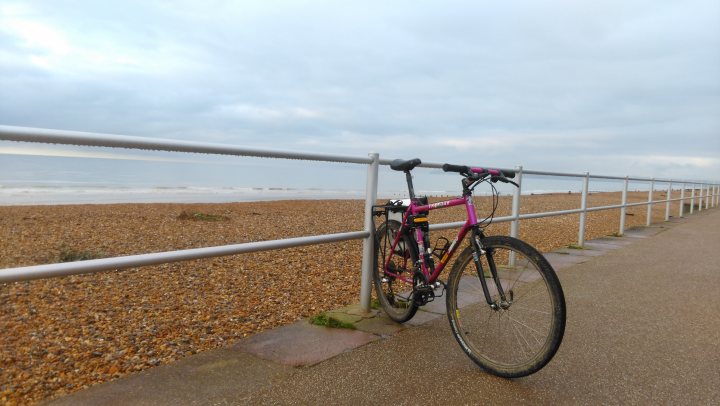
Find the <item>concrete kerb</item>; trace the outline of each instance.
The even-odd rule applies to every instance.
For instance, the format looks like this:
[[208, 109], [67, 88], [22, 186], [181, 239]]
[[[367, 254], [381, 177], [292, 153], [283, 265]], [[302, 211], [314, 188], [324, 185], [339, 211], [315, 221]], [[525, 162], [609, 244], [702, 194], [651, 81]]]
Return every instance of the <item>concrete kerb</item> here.
[[[303, 320], [246, 338], [227, 348], [209, 351], [166, 365], [96, 386], [50, 402], [54, 404], [165, 404], [172, 403], [172, 399], [183, 399], [184, 394], [196, 398], [198, 393], [204, 393], [203, 399], [207, 400], [217, 396], [222, 397], [225, 386], [216, 380], [229, 379], [242, 379], [243, 392], [249, 394], [267, 387], [274, 381], [280, 381], [302, 371], [304, 367], [312, 366], [375, 341], [386, 339], [408, 328], [420, 326], [445, 316], [445, 299], [439, 298], [418, 311], [413, 319], [403, 324], [394, 323], [382, 311], [374, 309], [366, 314], [358, 304], [326, 312], [328, 316], [354, 325], [355, 329], [329, 328], [310, 324], [308, 320]], [[555, 269], [563, 269], [592, 260], [597, 254], [621, 248], [666, 230], [682, 221], [671, 221], [659, 226], [644, 227], [626, 230], [626, 234], [620, 237], [606, 237], [586, 242], [586, 249], [564, 249], [544, 254]]]

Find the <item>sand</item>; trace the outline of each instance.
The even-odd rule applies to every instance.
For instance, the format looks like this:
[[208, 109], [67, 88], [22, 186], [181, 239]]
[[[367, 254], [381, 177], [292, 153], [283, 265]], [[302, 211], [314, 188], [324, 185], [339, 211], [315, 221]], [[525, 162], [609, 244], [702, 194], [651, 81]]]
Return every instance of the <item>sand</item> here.
[[[359, 301], [361, 241], [346, 242], [185, 262], [119, 271], [0, 285], [0, 403], [32, 404], [229, 343], [255, 333]], [[0, 207], [0, 268], [58, 262], [61, 257], [80, 254], [105, 257], [221, 245], [318, 234], [362, 230], [364, 202], [355, 200], [291, 201], [212, 204], [139, 204]], [[521, 222], [520, 236], [544, 252], [577, 243], [578, 214]], [[578, 208], [580, 204], [579, 194], [532, 195], [522, 197], [522, 213]], [[586, 239], [608, 235], [618, 232], [619, 209], [588, 214]], [[435, 223], [463, 220], [463, 207], [431, 212], [430, 220]], [[619, 204], [620, 193], [598, 193], [589, 195], [589, 206]], [[646, 224], [646, 206], [628, 209], [626, 228]], [[487, 234], [509, 234], [509, 223], [496, 223], [487, 228]], [[511, 198], [503, 196], [495, 216], [509, 215]], [[653, 222], [664, 221], [665, 203], [654, 205]], [[487, 214], [489, 198], [478, 198], [478, 213]], [[647, 201], [647, 192], [630, 193], [630, 202]], [[433, 233], [453, 238], [455, 230]], [[670, 215], [678, 216], [678, 204], [673, 202]], [[664, 199], [664, 193], [657, 192], [654, 199]]]

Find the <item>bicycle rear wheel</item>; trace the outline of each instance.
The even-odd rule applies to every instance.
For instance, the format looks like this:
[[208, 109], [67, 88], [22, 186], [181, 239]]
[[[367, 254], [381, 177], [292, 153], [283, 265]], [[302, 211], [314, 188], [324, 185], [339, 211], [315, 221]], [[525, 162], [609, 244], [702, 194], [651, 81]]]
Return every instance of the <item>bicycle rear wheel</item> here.
[[[566, 314], [564, 296], [558, 279], [550, 264], [538, 251], [523, 241], [510, 237], [485, 237], [482, 242], [485, 253], [479, 257], [483, 275], [479, 275], [474, 262], [472, 247], [466, 248], [458, 258], [448, 278], [448, 295], [446, 300], [448, 316], [454, 336], [467, 355], [483, 369], [495, 375], [510, 378], [526, 376], [538, 371], [547, 364], [559, 348], [564, 332]], [[491, 275], [490, 266], [495, 268], [507, 300], [502, 301], [496, 284]], [[484, 278], [494, 305], [489, 305], [486, 300], [479, 277]]]
[[[405, 322], [414, 316], [418, 308], [412, 297], [413, 285], [413, 271], [417, 256], [415, 246], [408, 235], [402, 235], [398, 244], [394, 250], [391, 249], [400, 227], [400, 222], [389, 220], [381, 225], [376, 231], [375, 252], [373, 280], [379, 304], [390, 318], [397, 322]], [[384, 265], [389, 262], [388, 270], [392, 273], [388, 274], [384, 270]]]

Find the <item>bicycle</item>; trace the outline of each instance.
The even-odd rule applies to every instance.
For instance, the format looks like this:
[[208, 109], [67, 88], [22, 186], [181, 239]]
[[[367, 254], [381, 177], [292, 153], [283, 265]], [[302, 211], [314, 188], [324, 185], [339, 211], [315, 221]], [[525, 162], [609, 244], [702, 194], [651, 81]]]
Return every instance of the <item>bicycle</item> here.
[[[446, 172], [455, 172], [462, 175], [462, 196], [429, 205], [427, 197], [416, 198], [410, 172], [422, 162], [418, 158], [410, 160], [396, 160], [391, 163], [391, 169], [405, 172], [410, 201], [393, 201], [373, 207], [373, 214], [384, 219], [375, 232], [375, 251], [373, 281], [378, 301], [387, 315], [396, 322], [409, 321], [420, 307], [446, 294], [446, 311], [453, 335], [465, 353], [482, 369], [495, 375], [508, 378], [527, 376], [541, 369], [552, 359], [559, 347], [564, 333], [566, 313], [563, 291], [553, 268], [540, 252], [527, 243], [509, 236], [485, 236], [483, 228], [491, 223], [498, 201], [498, 194], [494, 184], [499, 181], [519, 186], [509, 179], [515, 176], [514, 172], [447, 164], [441, 168]], [[444, 237], [437, 238], [435, 248], [430, 248], [428, 215], [431, 210], [466, 205], [467, 219], [452, 244]], [[492, 187], [493, 205], [491, 214], [484, 220], [478, 221], [473, 201], [473, 190], [482, 183], [487, 183]], [[458, 256], [445, 283], [437, 278], [469, 234], [470, 243]]]

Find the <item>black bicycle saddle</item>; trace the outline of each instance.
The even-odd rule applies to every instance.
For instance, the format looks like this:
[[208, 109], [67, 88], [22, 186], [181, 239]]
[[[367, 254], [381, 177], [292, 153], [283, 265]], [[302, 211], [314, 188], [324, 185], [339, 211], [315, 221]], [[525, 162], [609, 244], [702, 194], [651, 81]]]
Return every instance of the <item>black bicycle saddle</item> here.
[[398, 171], [409, 171], [421, 164], [421, 160], [418, 158], [407, 160], [397, 159], [392, 161], [390, 165], [391, 169]]

